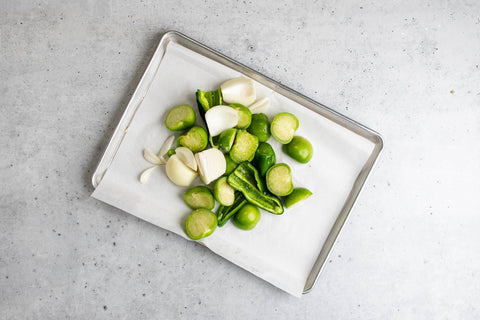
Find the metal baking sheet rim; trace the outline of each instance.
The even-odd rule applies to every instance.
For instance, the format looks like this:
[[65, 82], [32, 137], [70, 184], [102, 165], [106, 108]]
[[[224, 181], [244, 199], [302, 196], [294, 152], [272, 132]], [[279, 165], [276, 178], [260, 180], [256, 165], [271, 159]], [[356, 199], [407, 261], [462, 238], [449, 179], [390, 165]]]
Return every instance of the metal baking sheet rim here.
[[[123, 114], [92, 176], [92, 186], [96, 188], [113, 160], [133, 117], [140, 106], [161, 63], [168, 42], [175, 42], [243, 74], [313, 111], [371, 141], [375, 146], [373, 150], [356, 179], [352, 189], [329, 234], [314, 264], [305, 284], [303, 294], [308, 293], [314, 286], [343, 227], [355, 202], [383, 148], [383, 139], [378, 133], [301, 94], [246, 66], [196, 41], [177, 31], [168, 31], [163, 35], [153, 56]], [[152, 73], [146, 72], [154, 67], [156, 71]]]

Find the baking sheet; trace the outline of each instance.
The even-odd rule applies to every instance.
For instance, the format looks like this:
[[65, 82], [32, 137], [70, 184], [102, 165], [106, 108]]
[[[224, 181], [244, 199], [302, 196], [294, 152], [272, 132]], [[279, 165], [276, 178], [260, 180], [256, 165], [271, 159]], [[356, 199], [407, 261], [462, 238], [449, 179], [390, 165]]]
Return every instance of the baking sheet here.
[[271, 118], [277, 113], [285, 111], [295, 114], [301, 123], [296, 135], [307, 137], [313, 143], [314, 155], [308, 164], [299, 164], [282, 153], [281, 147], [272, 137], [269, 141], [277, 153], [277, 162], [285, 162], [292, 167], [294, 186], [307, 188], [314, 193], [309, 199], [277, 216], [264, 211], [256, 228], [250, 231], [241, 230], [229, 223], [200, 241], [214, 252], [292, 295], [298, 296], [311, 289], [365, 179], [381, 149], [381, 140], [375, 133], [244, 67], [175, 32], [171, 32], [164, 36], [107, 149], [93, 177], [93, 182], [96, 187], [92, 196], [158, 226], [176, 233], [188, 240], [183, 228], [185, 219], [191, 211], [183, 202], [182, 195], [188, 189], [176, 186], [168, 180], [163, 167], [155, 171], [146, 185], [138, 182], [139, 173], [150, 165], [143, 158], [143, 149], [158, 150], [165, 139], [173, 133], [162, 125], [168, 110], [175, 106], [186, 103], [196, 107], [195, 94], [196, 89], [215, 90], [223, 81], [240, 76], [248, 76], [256, 81], [257, 97], [268, 96], [272, 102], [267, 114]]

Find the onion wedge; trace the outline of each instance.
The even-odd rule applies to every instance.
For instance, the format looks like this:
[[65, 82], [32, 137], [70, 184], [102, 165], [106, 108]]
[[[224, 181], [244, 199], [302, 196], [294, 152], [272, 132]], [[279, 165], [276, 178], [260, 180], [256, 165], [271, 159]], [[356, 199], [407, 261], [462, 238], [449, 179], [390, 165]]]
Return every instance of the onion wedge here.
[[228, 129], [232, 128], [236, 126], [238, 122], [238, 113], [235, 109], [228, 106], [219, 105], [211, 108], [205, 113], [205, 118], [209, 132], [212, 137], [218, 135], [224, 131]]
[[223, 154], [219, 149], [211, 148], [195, 154], [198, 167], [198, 171], [202, 180], [206, 185], [218, 178], [225, 173], [226, 169], [226, 162], [225, 158]]
[[264, 97], [264, 98], [258, 100], [248, 107], [252, 114], [261, 113], [266, 113], [267, 110], [270, 105], [270, 100], [268, 97]]
[[241, 77], [228, 80], [220, 85], [224, 102], [229, 103], [238, 103], [248, 107], [251, 104], [255, 101], [256, 97], [256, 92], [253, 80], [247, 78]]

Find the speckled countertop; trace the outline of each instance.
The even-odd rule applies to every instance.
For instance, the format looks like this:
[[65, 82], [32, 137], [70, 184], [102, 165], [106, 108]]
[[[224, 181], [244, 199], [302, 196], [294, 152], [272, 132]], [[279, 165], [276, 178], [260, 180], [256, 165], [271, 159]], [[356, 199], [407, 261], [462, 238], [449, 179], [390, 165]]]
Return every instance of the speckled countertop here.
[[[480, 196], [480, 3], [476, 1], [402, 1], [395, 5], [360, 1], [160, 1], [2, 1], [0, 16], [0, 106], [1, 147], [0, 178], [0, 319], [319, 319], [480, 319]], [[197, 245], [91, 198], [91, 175], [163, 32], [175, 29], [381, 133], [386, 145], [346, 224], [313, 291], [298, 300]]]

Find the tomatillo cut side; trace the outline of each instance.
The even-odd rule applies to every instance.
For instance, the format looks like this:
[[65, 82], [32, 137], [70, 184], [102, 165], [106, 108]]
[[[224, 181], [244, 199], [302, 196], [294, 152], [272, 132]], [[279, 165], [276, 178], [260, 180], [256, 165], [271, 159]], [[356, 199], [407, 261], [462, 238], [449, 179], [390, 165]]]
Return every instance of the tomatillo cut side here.
[[195, 111], [191, 106], [187, 104], [183, 104], [170, 110], [167, 115], [165, 120], [165, 124], [168, 129], [174, 131], [180, 131], [189, 128], [194, 125], [196, 118]]
[[279, 142], [283, 144], [288, 144], [293, 138], [295, 133], [299, 126], [299, 122], [297, 118], [293, 114], [285, 112], [283, 112], [276, 115], [272, 121], [270, 130], [273, 137]]
[[188, 148], [195, 153], [203, 150], [207, 147], [208, 143], [208, 136], [206, 131], [203, 127], [197, 126], [192, 126], [188, 132], [181, 136], [177, 140], [177, 145], [183, 146]]
[[187, 236], [193, 240], [198, 240], [207, 237], [213, 233], [217, 226], [217, 216], [211, 211], [207, 209], [201, 208], [193, 211], [187, 218], [185, 224], [185, 229]]
[[286, 196], [293, 192], [293, 188], [292, 177], [290, 167], [284, 163], [280, 163], [273, 166], [267, 171], [266, 176], [266, 182], [268, 190], [275, 195], [280, 196]]
[[215, 202], [214, 198], [211, 191], [207, 187], [203, 186], [196, 186], [186, 191], [183, 197], [184, 202], [192, 209], [196, 209], [203, 208], [210, 210], [214, 208]]

